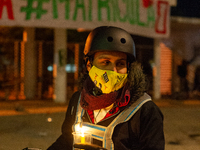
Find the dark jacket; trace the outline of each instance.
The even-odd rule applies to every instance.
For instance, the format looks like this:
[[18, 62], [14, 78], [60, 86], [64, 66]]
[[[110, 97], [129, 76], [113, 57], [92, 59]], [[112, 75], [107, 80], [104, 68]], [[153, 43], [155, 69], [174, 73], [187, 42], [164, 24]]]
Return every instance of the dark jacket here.
[[[113, 133], [112, 139], [114, 143], [114, 149], [117, 150], [164, 150], [164, 146], [165, 142], [164, 140], [163, 125], [163, 116], [159, 108], [155, 105], [153, 101], [149, 101], [144, 104], [134, 115], [129, 121], [123, 123], [116, 126]], [[47, 150], [72, 150], [73, 137], [72, 134], [72, 125], [74, 125], [76, 112], [77, 104], [80, 94], [80, 92], [76, 92], [72, 97], [69, 104], [64, 122], [62, 126], [62, 135], [58, 138], [56, 142], [51, 145]], [[141, 71], [138, 67], [137, 64], [133, 64], [131, 70], [129, 74], [129, 79], [131, 94], [131, 99], [130, 104], [135, 102], [138, 98], [142, 96], [145, 92], [144, 77]], [[117, 115], [113, 115], [113, 116], [98, 123], [99, 125], [108, 126], [111, 122]], [[89, 121], [86, 114], [83, 118], [84, 121]], [[95, 144], [99, 144], [97, 140]]]

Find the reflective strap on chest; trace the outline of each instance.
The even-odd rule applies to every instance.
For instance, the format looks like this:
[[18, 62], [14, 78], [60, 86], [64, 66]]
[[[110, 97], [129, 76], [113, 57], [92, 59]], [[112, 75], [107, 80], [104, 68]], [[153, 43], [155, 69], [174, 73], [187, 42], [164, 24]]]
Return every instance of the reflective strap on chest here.
[[85, 127], [84, 128], [86, 132], [90, 132], [92, 136], [92, 138], [102, 141], [103, 145], [101, 146], [109, 150], [114, 150], [114, 145], [112, 140], [112, 136], [114, 129], [118, 124], [128, 121], [137, 111], [143, 104], [151, 100], [150, 96], [149, 95], [145, 93], [144, 95], [130, 106], [121, 112], [107, 127], [90, 123], [86, 122], [83, 122], [82, 121], [82, 116], [83, 116], [85, 111], [80, 105], [80, 97], [79, 99], [78, 106], [77, 110], [75, 123], [73, 126], [73, 131], [75, 131], [75, 125], [82, 122], [83, 127]]

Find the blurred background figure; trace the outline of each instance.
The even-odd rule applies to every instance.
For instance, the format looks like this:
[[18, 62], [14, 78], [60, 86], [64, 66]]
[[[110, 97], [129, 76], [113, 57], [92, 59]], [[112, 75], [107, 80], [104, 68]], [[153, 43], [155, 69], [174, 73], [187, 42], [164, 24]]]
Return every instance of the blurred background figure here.
[[184, 98], [188, 98], [188, 90], [189, 92], [187, 77], [187, 71], [188, 61], [184, 60], [183, 60], [181, 65], [178, 66], [178, 75], [180, 78], [180, 94], [179, 96]]
[[194, 80], [193, 93], [193, 94], [199, 98], [200, 98], [200, 66], [199, 64], [196, 68], [195, 73]]

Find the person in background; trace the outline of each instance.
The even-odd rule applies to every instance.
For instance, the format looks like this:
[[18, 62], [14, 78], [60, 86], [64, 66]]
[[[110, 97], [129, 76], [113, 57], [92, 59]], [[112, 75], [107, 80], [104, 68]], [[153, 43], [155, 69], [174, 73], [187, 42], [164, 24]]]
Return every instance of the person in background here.
[[136, 53], [134, 41], [129, 33], [121, 28], [110, 26], [100, 26], [91, 31], [86, 41], [84, 50], [85, 70], [86, 70], [81, 77], [80, 82], [79, 91], [74, 93], [69, 103], [65, 119], [62, 126], [62, 134], [47, 150], [73, 150], [73, 137], [72, 133], [76, 130], [74, 125], [81, 123], [81, 125], [86, 127], [91, 132], [93, 144], [97, 145], [108, 150], [164, 150], [165, 144], [163, 128], [163, 116], [161, 111], [152, 100], [150, 96], [146, 93], [147, 89], [147, 82], [141, 66], [136, 60]]
[[185, 99], [189, 98], [189, 90], [187, 77], [188, 71], [187, 72], [187, 67], [189, 63], [188, 61], [184, 60], [182, 60], [182, 64], [178, 66], [178, 71], [177, 73], [180, 78], [180, 90], [179, 94], [180, 93], [177, 97], [177, 99]]
[[197, 66], [195, 71], [194, 82], [193, 92], [199, 99], [200, 97], [200, 65], [198, 66]]

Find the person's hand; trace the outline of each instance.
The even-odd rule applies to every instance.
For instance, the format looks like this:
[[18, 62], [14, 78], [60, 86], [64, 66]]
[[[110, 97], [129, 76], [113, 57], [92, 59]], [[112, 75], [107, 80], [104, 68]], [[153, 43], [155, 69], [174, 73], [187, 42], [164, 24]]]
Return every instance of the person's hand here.
[[74, 143], [74, 148], [76, 148], [88, 150], [106, 150], [108, 149], [98, 146], [99, 145], [90, 144], [76, 143], [75, 145]]

